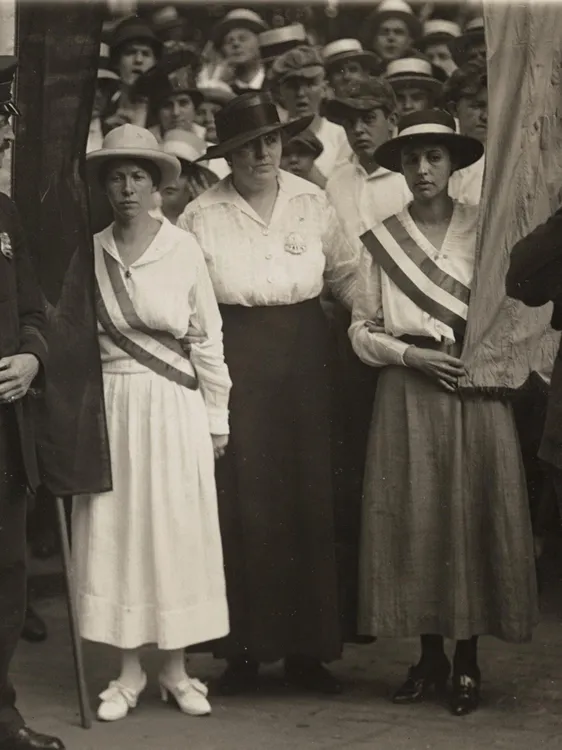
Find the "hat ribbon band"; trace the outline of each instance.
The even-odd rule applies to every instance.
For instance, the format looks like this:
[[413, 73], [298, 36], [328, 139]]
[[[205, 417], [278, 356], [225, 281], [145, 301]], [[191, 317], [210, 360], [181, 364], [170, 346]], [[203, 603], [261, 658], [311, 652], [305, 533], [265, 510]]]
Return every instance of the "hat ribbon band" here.
[[425, 134], [436, 135], [442, 134], [451, 135], [455, 135], [456, 131], [449, 127], [441, 124], [433, 123], [424, 123], [407, 127], [400, 131], [397, 136], [402, 137]]

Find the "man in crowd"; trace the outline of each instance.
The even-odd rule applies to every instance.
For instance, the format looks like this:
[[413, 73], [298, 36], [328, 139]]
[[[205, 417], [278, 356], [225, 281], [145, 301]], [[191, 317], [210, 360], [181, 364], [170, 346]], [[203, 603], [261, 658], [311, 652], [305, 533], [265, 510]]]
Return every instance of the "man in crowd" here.
[[223, 56], [233, 72], [233, 80], [229, 82], [235, 93], [242, 93], [247, 90], [258, 90], [262, 88], [265, 77], [265, 71], [261, 60], [259, 40], [259, 34], [268, 29], [268, 25], [256, 12], [244, 9], [234, 9], [225, 15], [215, 26], [212, 32], [212, 37], [215, 47]]
[[[478, 139], [486, 148], [488, 116], [487, 70], [484, 63], [466, 63], [455, 71], [443, 88], [443, 100], [451, 114], [458, 119], [460, 133]], [[473, 205], [479, 205], [481, 197], [485, 160], [485, 153], [476, 163], [453, 174], [449, 183], [449, 194], [457, 200]]]
[[400, 117], [418, 111], [435, 107], [442, 94], [443, 83], [446, 79], [446, 75], [442, 69], [431, 64], [423, 55], [413, 53], [405, 57], [395, 60], [389, 63], [386, 70], [386, 79], [393, 89], [397, 98], [398, 113]]
[[144, 127], [146, 123], [147, 111], [146, 102], [132, 95], [132, 88], [138, 78], [152, 68], [160, 58], [163, 46], [146, 21], [136, 16], [126, 18], [115, 27], [109, 40], [111, 66], [117, 73], [121, 82], [121, 88], [116, 105], [116, 111], [107, 118], [104, 125], [105, 129], [111, 129], [128, 122]]
[[[324, 62], [320, 53], [314, 46], [301, 45], [278, 57], [272, 64], [269, 75], [271, 87], [276, 89], [281, 104], [287, 112], [290, 119], [313, 115], [314, 119], [310, 129], [323, 145], [323, 153], [315, 160], [315, 166], [324, 178], [324, 185], [340, 158], [342, 147], [346, 145], [345, 130], [340, 126], [330, 122], [320, 114], [321, 106], [327, 90]], [[321, 183], [315, 178], [316, 184]]]
[[[39, 482], [29, 391], [41, 386], [47, 354], [45, 335], [46, 321], [41, 292], [36, 280], [26, 247], [22, 224], [15, 204], [4, 194], [0, 194], [0, 283], [5, 307], [0, 328], [0, 639], [0, 750], [63, 750], [63, 744], [58, 738], [37, 734], [26, 726], [15, 706], [15, 691], [9, 680], [8, 671], [21, 631], [25, 612], [26, 586], [26, 500], [28, 488], [36, 489]], [[19, 113], [11, 97], [11, 85], [16, 69], [16, 59], [4, 57], [0, 59], [0, 159], [10, 146], [14, 138], [10, 117]]]
[[322, 53], [328, 82], [337, 97], [353, 82], [363, 80], [371, 76], [376, 76], [381, 74], [384, 68], [379, 57], [372, 52], [364, 50], [361, 44], [357, 39], [337, 39], [325, 46]]
[[386, 64], [403, 56], [410, 51], [421, 34], [422, 29], [421, 24], [408, 3], [403, 0], [383, 0], [368, 17], [366, 23], [367, 31], [365, 35], [366, 48], [375, 52]]
[[443, 19], [436, 18], [426, 21], [423, 28], [423, 35], [417, 46], [420, 51], [427, 56], [431, 63], [443, 69], [447, 76], [451, 75], [458, 66], [453, 59], [450, 47], [450, 43], [456, 39], [462, 34], [459, 25], [455, 22]]
[[467, 63], [476, 63], [485, 64], [487, 51], [486, 49], [485, 26], [483, 17], [475, 17], [466, 22], [462, 35], [449, 41], [452, 57], [457, 66], [461, 66]]

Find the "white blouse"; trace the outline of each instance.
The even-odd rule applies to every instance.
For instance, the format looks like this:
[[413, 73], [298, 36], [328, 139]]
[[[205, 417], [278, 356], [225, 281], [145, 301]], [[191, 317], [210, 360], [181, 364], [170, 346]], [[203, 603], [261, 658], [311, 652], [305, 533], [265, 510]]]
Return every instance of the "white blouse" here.
[[[145, 252], [127, 269], [124, 265], [115, 243], [112, 224], [94, 237], [94, 251], [97, 264], [103, 262], [103, 254], [107, 253], [118, 262], [125, 286], [140, 319], [152, 329], [170, 332], [178, 340], [183, 339], [190, 328], [207, 333], [205, 341], [191, 346], [190, 360], [199, 381], [209, 420], [210, 432], [214, 434], [228, 434], [228, 405], [231, 382], [223, 354], [222, 323], [212, 286], [201, 250], [194, 238], [163, 219], [162, 226]], [[117, 346], [98, 323], [98, 331], [103, 371], [107, 373], [133, 373], [148, 370], [146, 366], [139, 363]]]
[[234, 188], [230, 175], [191, 202], [180, 217], [177, 226], [193, 233], [203, 249], [217, 298], [220, 303], [248, 306], [265, 306], [295, 304], [319, 296], [326, 281], [336, 294], [351, 310], [359, 250], [359, 240], [354, 246], [348, 241], [338, 220], [323, 191], [315, 185], [299, 177], [279, 170], [279, 190], [270, 221], [267, 225]]
[[[404, 335], [430, 337], [438, 341], [444, 340], [455, 341], [455, 333], [449, 326], [429, 315], [412, 302], [374, 261], [370, 253], [364, 248], [361, 252], [353, 310], [352, 322], [349, 333], [354, 350], [362, 361], [373, 366], [404, 365], [403, 356], [409, 345], [398, 339]], [[472, 284], [475, 260], [478, 207], [455, 202], [452, 218], [440, 250], [435, 248], [416, 225], [406, 206], [398, 215], [409, 233], [420, 247], [438, 267], [468, 287]], [[375, 323], [381, 330], [374, 333], [367, 328], [367, 323]]]

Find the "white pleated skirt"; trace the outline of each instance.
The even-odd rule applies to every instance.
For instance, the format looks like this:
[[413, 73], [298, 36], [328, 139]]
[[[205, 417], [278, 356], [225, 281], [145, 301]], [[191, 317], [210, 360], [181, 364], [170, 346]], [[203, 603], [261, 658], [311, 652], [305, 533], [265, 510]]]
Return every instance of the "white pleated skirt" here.
[[104, 389], [113, 477], [113, 491], [105, 494], [75, 497], [73, 509], [73, 554], [81, 634], [86, 639], [126, 649], [152, 643], [165, 650], [173, 650], [224, 636], [229, 632], [228, 614], [214, 472], [214, 459], [206, 411], [201, 393], [175, 384], [150, 371], [132, 373], [104, 373]]

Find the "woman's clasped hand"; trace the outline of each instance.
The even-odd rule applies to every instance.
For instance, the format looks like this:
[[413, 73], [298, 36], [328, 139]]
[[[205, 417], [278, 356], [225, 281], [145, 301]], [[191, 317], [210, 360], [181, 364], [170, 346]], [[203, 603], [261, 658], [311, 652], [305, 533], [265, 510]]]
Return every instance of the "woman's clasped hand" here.
[[454, 392], [457, 387], [459, 378], [463, 376], [466, 372], [464, 363], [459, 359], [442, 352], [418, 347], [414, 346], [410, 346], [404, 354], [404, 361], [407, 366], [419, 370], [429, 377], [438, 382], [441, 387], [450, 392]]

